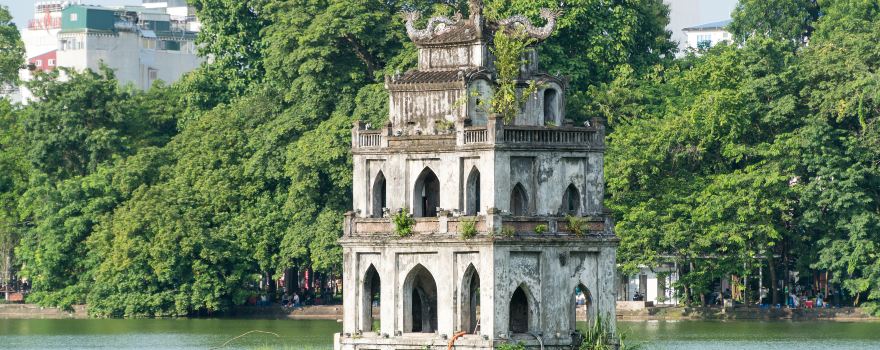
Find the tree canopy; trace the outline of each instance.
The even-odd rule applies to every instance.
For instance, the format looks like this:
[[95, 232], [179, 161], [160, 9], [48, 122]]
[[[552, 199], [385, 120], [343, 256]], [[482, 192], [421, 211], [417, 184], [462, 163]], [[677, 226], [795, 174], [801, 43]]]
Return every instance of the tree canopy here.
[[0, 89], [4, 86], [17, 83], [19, 68], [24, 64], [24, 46], [21, 41], [18, 29], [12, 21], [12, 17], [9, 12], [6, 6], [0, 5]]
[[[880, 279], [876, 273], [880, 223], [880, 170], [877, 128], [880, 111], [877, 107], [877, 49], [868, 43], [878, 40], [878, 5], [874, 2], [848, 1], [765, 2], [744, 0], [737, 8], [731, 28], [741, 42], [733, 45], [720, 45], [696, 55], [687, 56], [644, 76], [623, 75], [600, 93], [598, 109], [613, 117], [607, 172], [610, 207], [619, 215], [618, 234], [623, 238], [621, 257], [630, 266], [673, 259], [686, 269], [679, 288], [690, 300], [707, 293], [710, 282], [726, 275], [754, 276], [761, 267], [770, 271], [795, 271], [808, 276], [817, 270], [831, 272], [831, 281], [842, 288], [858, 303], [874, 309], [880, 299]], [[784, 280], [790, 289], [790, 278], [771, 276], [771, 281]], [[774, 303], [778, 302], [779, 291], [770, 290]]]

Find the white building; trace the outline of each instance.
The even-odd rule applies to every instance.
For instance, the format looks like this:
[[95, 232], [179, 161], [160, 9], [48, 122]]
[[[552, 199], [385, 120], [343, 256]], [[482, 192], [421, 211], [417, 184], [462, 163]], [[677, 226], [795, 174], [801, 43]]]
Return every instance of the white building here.
[[682, 29], [687, 38], [686, 42], [689, 49], [708, 48], [722, 42], [727, 42], [731, 41], [731, 34], [725, 29], [732, 21], [728, 19], [728, 20], [706, 23]]
[[679, 44], [678, 47], [680, 52], [685, 52], [689, 47], [687, 34], [683, 30], [700, 24], [721, 21], [731, 18], [731, 14], [738, 2], [737, 0], [663, 0], [670, 7], [670, 21], [667, 28], [672, 34], [671, 39]]
[[[114, 70], [121, 84], [130, 84], [139, 89], [147, 89], [158, 80], [171, 83], [198, 67], [203, 60], [197, 55], [194, 41], [199, 24], [194, 15], [194, 10], [186, 5], [184, 0], [158, 2], [151, 0], [145, 0], [144, 6], [102, 7], [55, 0], [36, 2], [35, 7], [35, 17], [21, 33], [27, 57], [28, 68], [20, 71], [20, 78], [24, 81], [30, 80], [37, 71], [47, 71], [60, 67], [72, 68], [78, 71], [89, 69], [97, 71], [103, 64]], [[26, 101], [32, 98], [31, 93], [24, 87], [11, 99]]]
[[674, 285], [679, 279], [677, 268], [671, 264], [663, 264], [653, 267], [639, 266], [639, 272], [631, 275], [619, 274], [620, 279], [617, 293], [619, 301], [644, 301], [655, 306], [664, 305], [677, 305], [679, 301], [675, 293]]

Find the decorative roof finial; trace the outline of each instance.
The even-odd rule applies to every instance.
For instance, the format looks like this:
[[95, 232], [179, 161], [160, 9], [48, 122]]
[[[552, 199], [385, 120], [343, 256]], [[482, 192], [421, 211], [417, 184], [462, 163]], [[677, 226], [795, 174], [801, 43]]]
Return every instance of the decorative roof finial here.
[[469, 0], [469, 15], [472, 20], [478, 16], [482, 17], [483, 4], [482, 0]]
[[500, 25], [510, 28], [521, 28], [525, 34], [532, 38], [539, 40], [545, 40], [550, 36], [555, 28], [557, 22], [557, 18], [561, 15], [561, 10], [554, 10], [543, 8], [539, 11], [542, 18], [547, 22], [544, 26], [539, 28], [534, 26], [529, 19], [524, 16], [520, 15], [513, 16], [509, 18], [498, 21]]

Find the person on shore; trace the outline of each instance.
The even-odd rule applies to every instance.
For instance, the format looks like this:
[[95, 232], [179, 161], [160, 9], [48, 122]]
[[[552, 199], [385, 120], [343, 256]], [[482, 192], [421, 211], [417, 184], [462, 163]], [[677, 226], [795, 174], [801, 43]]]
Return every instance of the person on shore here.
[[792, 292], [790, 292], [789, 297], [791, 300], [791, 307], [794, 308], [798, 308], [799, 306], [799, 299], [797, 295]]
[[282, 307], [286, 308], [291, 306], [290, 297], [288, 293], [287, 295], [286, 291], [282, 296], [281, 302], [282, 306]]
[[296, 293], [294, 293], [293, 298], [293, 307], [295, 311], [297, 308], [301, 308], [300, 302], [300, 298], [298, 294]]

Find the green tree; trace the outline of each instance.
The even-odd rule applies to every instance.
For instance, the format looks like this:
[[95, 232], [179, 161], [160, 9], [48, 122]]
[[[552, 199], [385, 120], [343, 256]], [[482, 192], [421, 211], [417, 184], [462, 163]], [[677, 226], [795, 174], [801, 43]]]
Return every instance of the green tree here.
[[[797, 100], [793, 97], [800, 85], [796, 72], [790, 65], [795, 60], [791, 44], [770, 39], [749, 40], [742, 48], [721, 45], [698, 57], [688, 57], [666, 70], [661, 78], [651, 77], [640, 83], [615, 83], [639, 88], [630, 97], [611, 99], [616, 105], [639, 104], [648, 101], [662, 101], [662, 107], [643, 108], [623, 107], [623, 111], [635, 109], [645, 114], [619, 117], [612, 127], [607, 166], [609, 197], [608, 205], [619, 214], [618, 233], [622, 238], [621, 255], [625, 267], [643, 263], [656, 263], [671, 256], [690, 271], [681, 283], [690, 298], [707, 293], [710, 281], [731, 273], [743, 275], [742, 264], [772, 253], [777, 243], [784, 239], [792, 203], [788, 182], [794, 173], [778, 154], [777, 135], [794, 131], [799, 125]], [[659, 98], [650, 95], [657, 92], [666, 93]], [[608, 90], [616, 95], [627, 92]]]
[[733, 21], [728, 28], [738, 42], [744, 42], [747, 38], [757, 35], [767, 36], [775, 39], [790, 40], [799, 43], [805, 43], [805, 39], [809, 37], [814, 29], [812, 24], [819, 17], [820, 9], [818, 0], [743, 0], [738, 3], [732, 14]]
[[18, 71], [23, 64], [25, 55], [24, 48], [19, 32], [15, 25], [12, 21], [12, 17], [8, 11], [8, 7], [0, 5], [0, 87], [10, 84], [14, 84], [18, 82]]

